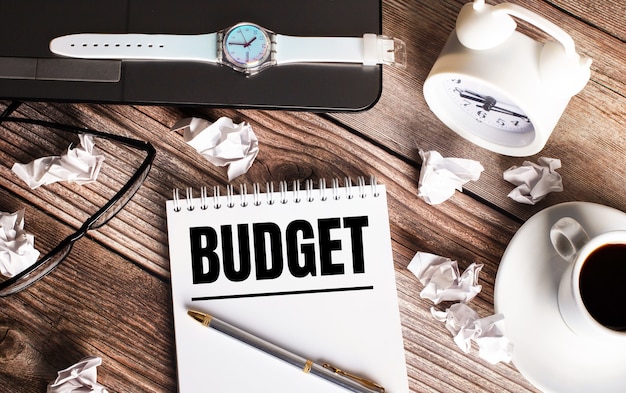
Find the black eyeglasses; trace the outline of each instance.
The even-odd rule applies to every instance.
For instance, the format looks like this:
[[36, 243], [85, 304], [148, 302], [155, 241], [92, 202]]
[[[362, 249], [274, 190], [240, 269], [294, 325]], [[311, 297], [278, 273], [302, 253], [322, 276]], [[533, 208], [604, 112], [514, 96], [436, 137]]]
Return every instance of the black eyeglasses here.
[[18, 292], [28, 287], [48, 274], [64, 260], [70, 252], [74, 243], [81, 238], [90, 230], [101, 227], [114, 217], [131, 199], [143, 183], [149, 172], [156, 153], [155, 149], [150, 143], [125, 137], [79, 127], [40, 120], [26, 118], [12, 117], [11, 115], [22, 103], [13, 101], [0, 116], [0, 125], [10, 122], [35, 125], [55, 130], [77, 134], [89, 134], [99, 138], [106, 139], [147, 153], [141, 164], [120, 190], [103, 206], [83, 223], [81, 227], [74, 233], [68, 236], [49, 252], [23, 271], [7, 279], [0, 283], [0, 297], [7, 296]]

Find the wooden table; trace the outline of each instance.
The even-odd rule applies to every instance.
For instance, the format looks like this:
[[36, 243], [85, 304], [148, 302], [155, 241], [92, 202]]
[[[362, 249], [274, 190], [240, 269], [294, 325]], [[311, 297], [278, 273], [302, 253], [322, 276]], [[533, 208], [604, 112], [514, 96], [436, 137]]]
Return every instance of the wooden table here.
[[[566, 201], [590, 201], [626, 211], [625, 183], [626, 135], [626, 9], [620, 0], [588, 0], [514, 1], [556, 23], [572, 35], [580, 52], [593, 58], [591, 80], [581, 93], [573, 98], [543, 152], [524, 159], [498, 155], [474, 146], [445, 127], [429, 110], [421, 93], [424, 80], [454, 24], [455, 18], [465, 1], [387, 0], [383, 2], [383, 33], [406, 41], [409, 65], [404, 69], [384, 67], [384, 91], [376, 106], [363, 113], [320, 114], [296, 112], [28, 102], [18, 110], [18, 115], [69, 123], [150, 141], [158, 151], [150, 176], [128, 205], [108, 224], [78, 241], [67, 259], [49, 276], [17, 295], [0, 299], [0, 392], [42, 392], [58, 371], [89, 355], [101, 356], [104, 364], [98, 368], [98, 381], [116, 392], [172, 392], [176, 390], [176, 366], [169, 279], [169, 267], [164, 204], [174, 189], [200, 185], [226, 185], [225, 168], [217, 168], [200, 158], [170, 127], [182, 117], [199, 116], [213, 121], [222, 115], [250, 123], [260, 139], [260, 153], [250, 171], [234, 184], [312, 178], [352, 177], [373, 174], [387, 186], [394, 256], [410, 386], [413, 392], [538, 391], [510, 364], [489, 365], [474, 353], [462, 354], [443, 325], [430, 317], [430, 302], [420, 298], [421, 285], [406, 267], [417, 251], [432, 252], [458, 261], [462, 270], [473, 262], [485, 264], [480, 276], [483, 289], [471, 306], [483, 317], [494, 313], [494, 284], [501, 257], [513, 235], [529, 217], [547, 207]], [[65, 234], [71, 233], [129, 177], [129, 167], [136, 162], [134, 155], [107, 148], [107, 160], [97, 183], [83, 186], [61, 183], [32, 190], [16, 179], [10, 168], [13, 162], [24, 162], [65, 149], [68, 141], [47, 137], [34, 128], [12, 125], [2, 128], [0, 145], [1, 177], [0, 211], [10, 212], [26, 208], [26, 231], [35, 234], [36, 247], [46, 251]], [[485, 168], [482, 176], [443, 204], [430, 206], [416, 196], [421, 162], [417, 149], [438, 151], [444, 156], [478, 160]], [[534, 162], [541, 156], [562, 159], [563, 192], [551, 194], [535, 206], [519, 204], [506, 196], [514, 186], [502, 179], [503, 171], [528, 159]]]

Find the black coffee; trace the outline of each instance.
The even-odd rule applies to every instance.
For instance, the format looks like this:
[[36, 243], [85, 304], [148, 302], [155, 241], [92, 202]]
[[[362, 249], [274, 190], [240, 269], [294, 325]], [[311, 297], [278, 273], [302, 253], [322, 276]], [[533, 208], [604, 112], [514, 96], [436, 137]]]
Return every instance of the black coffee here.
[[607, 244], [593, 251], [587, 258], [580, 272], [579, 282], [582, 299], [589, 313], [600, 323], [606, 327], [619, 331], [626, 331], [626, 244]]

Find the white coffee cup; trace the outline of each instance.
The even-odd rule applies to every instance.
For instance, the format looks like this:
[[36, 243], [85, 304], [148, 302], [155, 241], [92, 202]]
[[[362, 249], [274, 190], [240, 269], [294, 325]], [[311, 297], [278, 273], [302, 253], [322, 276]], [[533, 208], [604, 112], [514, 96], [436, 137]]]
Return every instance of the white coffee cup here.
[[570, 217], [564, 217], [557, 221], [550, 230], [550, 236], [553, 247], [562, 258], [569, 262], [561, 278], [558, 290], [558, 305], [562, 318], [571, 330], [578, 335], [603, 340], [626, 340], [626, 230], [617, 230], [605, 232], [590, 238], [580, 223]]

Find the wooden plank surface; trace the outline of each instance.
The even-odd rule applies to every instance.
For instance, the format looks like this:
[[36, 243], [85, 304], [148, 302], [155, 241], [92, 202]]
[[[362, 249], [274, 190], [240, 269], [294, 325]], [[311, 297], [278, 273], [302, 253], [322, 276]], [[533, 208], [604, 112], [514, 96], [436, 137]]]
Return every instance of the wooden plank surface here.
[[[582, 200], [596, 202], [626, 211], [624, 159], [626, 155], [626, 56], [624, 8], [620, 1], [540, 1], [520, 0], [516, 2], [557, 23], [572, 34], [579, 50], [593, 58], [592, 79], [581, 93], [573, 98], [544, 151], [529, 159], [545, 156], [562, 159], [565, 192], [551, 195], [535, 206], [520, 205], [506, 196], [513, 187], [502, 179], [502, 171], [525, 160], [501, 156], [471, 145], [441, 124], [427, 107], [422, 95], [422, 84], [452, 27], [462, 1], [383, 0], [383, 31], [408, 43], [408, 66], [404, 69], [385, 67], [382, 98], [373, 109], [360, 113], [322, 114], [299, 112], [49, 103], [24, 103], [17, 115], [68, 123], [152, 142], [158, 153], [148, 179], [127, 206], [108, 224], [78, 241], [67, 259], [53, 273], [24, 292], [0, 300], [0, 392], [42, 392], [59, 370], [90, 354], [103, 357], [103, 365], [98, 368], [99, 382], [116, 392], [172, 392], [176, 390], [175, 348], [170, 298], [168, 253], [164, 204], [174, 188], [226, 185], [225, 169], [212, 166], [184, 142], [180, 134], [168, 130], [180, 117], [199, 116], [213, 121], [222, 116], [249, 122], [260, 140], [260, 153], [249, 172], [232, 183], [236, 188], [242, 183], [376, 175], [387, 187], [394, 259], [411, 392], [538, 392], [511, 364], [488, 365], [474, 353], [464, 354], [457, 348], [445, 327], [430, 316], [430, 302], [420, 298], [421, 285], [406, 267], [417, 251], [432, 252], [458, 261], [462, 270], [473, 262], [485, 264], [480, 276], [483, 290], [471, 305], [482, 316], [493, 314], [493, 291], [500, 259], [510, 239], [528, 217], [540, 210], [563, 201]], [[0, 127], [0, 212], [26, 208], [26, 230], [35, 234], [37, 246], [45, 250], [73, 231], [123, 184], [142, 157], [108, 143], [99, 144], [107, 158], [97, 183], [88, 185], [58, 184], [31, 190], [12, 174], [10, 165], [64, 150], [70, 140], [33, 127], [12, 124]], [[480, 161], [486, 169], [479, 180], [441, 205], [430, 206], [416, 196], [420, 165], [418, 148]]]

